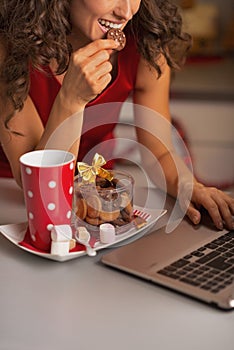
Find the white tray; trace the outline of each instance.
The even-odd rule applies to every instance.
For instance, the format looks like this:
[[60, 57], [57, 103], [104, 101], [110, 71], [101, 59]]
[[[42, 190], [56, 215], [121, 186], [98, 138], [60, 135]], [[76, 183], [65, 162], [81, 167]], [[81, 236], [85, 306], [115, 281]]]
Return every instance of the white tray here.
[[[19, 244], [24, 238], [27, 229], [28, 223], [24, 221], [24, 223], [4, 225], [0, 226], [0, 232], [10, 241], [21, 249], [31, 253], [38, 256], [52, 260], [62, 262], [77, 258], [86, 255], [86, 251], [71, 252], [66, 255], [61, 256], [59, 255], [53, 255], [49, 253], [38, 252], [30, 249]], [[146, 225], [138, 229], [134, 227], [130, 228], [127, 232], [120, 234], [116, 235], [115, 241], [111, 243], [107, 244], [103, 244], [98, 241], [95, 243], [94, 248], [97, 251], [105, 248], [118, 246], [121, 244], [126, 244], [134, 240], [139, 238], [143, 235], [148, 232], [158, 219], [162, 217], [166, 212], [163, 208], [162, 210], [154, 209], [147, 209], [135, 206], [134, 209], [140, 211], [148, 216]]]

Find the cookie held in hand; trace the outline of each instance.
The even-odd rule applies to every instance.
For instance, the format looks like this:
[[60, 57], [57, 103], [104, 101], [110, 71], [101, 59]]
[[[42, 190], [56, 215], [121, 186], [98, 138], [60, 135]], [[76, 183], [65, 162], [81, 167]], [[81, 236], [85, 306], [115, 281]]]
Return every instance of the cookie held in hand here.
[[119, 29], [113, 28], [111, 28], [107, 33], [107, 37], [108, 39], [112, 39], [118, 42], [119, 44], [119, 46], [115, 49], [118, 51], [122, 50], [125, 47], [126, 43], [126, 37], [123, 31]]

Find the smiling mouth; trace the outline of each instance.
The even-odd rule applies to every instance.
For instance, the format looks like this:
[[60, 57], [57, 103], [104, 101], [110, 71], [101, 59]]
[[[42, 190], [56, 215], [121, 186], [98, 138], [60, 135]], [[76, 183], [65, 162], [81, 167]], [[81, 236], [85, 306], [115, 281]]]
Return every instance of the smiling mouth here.
[[102, 28], [106, 31], [110, 29], [111, 28], [117, 29], [121, 29], [122, 25], [123, 24], [118, 24], [113, 22], [107, 21], [109, 20], [99, 19], [98, 21]]

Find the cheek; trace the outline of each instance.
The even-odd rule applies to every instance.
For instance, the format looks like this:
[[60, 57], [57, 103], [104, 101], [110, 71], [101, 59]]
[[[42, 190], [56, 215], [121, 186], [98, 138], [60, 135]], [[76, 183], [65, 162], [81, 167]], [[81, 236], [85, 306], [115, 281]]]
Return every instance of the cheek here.
[[78, 11], [78, 9], [80, 6], [80, 1], [71, 0], [70, 3], [70, 10], [71, 14], [77, 11]]
[[79, 10], [78, 11], [82, 10], [82, 11], [95, 16], [95, 15], [99, 15], [100, 13], [108, 11], [112, 6], [111, 3], [114, 1], [106, 0], [73, 0], [72, 3], [77, 7], [75, 8]]
[[131, 6], [133, 15], [135, 15], [138, 11], [140, 7], [141, 1], [142, 0], [136, 0], [138, 1], [131, 0]]

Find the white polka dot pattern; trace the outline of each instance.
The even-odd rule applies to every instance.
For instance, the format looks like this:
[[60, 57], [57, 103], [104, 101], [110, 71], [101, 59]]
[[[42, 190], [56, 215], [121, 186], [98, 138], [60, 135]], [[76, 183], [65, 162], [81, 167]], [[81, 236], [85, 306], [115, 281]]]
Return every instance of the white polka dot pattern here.
[[28, 217], [29, 215], [29, 219], [33, 220], [34, 218], [34, 216], [32, 212], [29, 212]]
[[61, 173], [61, 165], [57, 167], [55, 166], [44, 167], [36, 166], [24, 165], [24, 170], [22, 173], [22, 178], [28, 215], [29, 230], [32, 242], [35, 247], [46, 250], [50, 249], [51, 241], [51, 231], [54, 225], [70, 225], [72, 213], [73, 178], [74, 161], [71, 162], [64, 165]]
[[33, 192], [29, 190], [28, 192], [28, 196], [29, 198], [33, 198]]
[[48, 209], [48, 210], [52, 211], [55, 210], [56, 207], [55, 203], [49, 203], [47, 207]]
[[48, 187], [52, 189], [54, 189], [56, 186], [56, 181], [51, 181], [48, 183]]
[[27, 167], [26, 168], [25, 170], [28, 175], [31, 175], [32, 173], [32, 172], [31, 168]]

